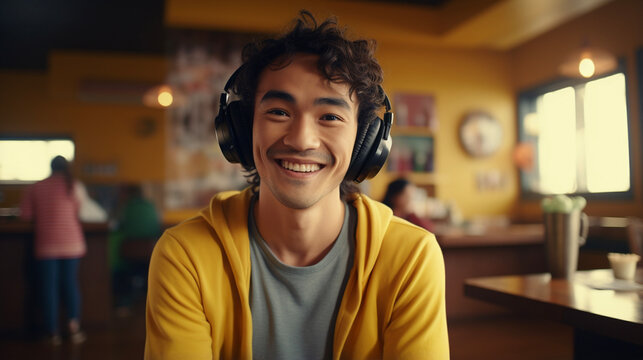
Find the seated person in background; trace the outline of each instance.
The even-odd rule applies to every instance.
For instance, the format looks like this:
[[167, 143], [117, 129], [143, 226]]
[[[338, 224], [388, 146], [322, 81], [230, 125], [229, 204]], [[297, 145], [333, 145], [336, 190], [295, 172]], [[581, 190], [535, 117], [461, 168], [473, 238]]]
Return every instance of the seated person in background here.
[[121, 212], [118, 220], [117, 229], [125, 238], [132, 239], [158, 238], [161, 234], [160, 227], [160, 217], [154, 204], [148, 199], [144, 197], [142, 187], [137, 184], [129, 184], [124, 187], [125, 199], [125, 205]]
[[413, 195], [416, 187], [409, 181], [403, 178], [399, 178], [389, 183], [384, 198], [382, 202], [393, 210], [393, 214], [414, 224], [422, 227], [430, 231], [433, 231], [434, 225], [430, 220], [418, 217], [415, 213], [412, 206]]
[[148, 261], [144, 259], [137, 261], [126, 261], [122, 255], [123, 244], [132, 241], [155, 241], [161, 234], [160, 218], [155, 206], [152, 202], [144, 197], [142, 189], [139, 184], [128, 184], [123, 189], [124, 202], [117, 218], [116, 228], [110, 235], [109, 247], [110, 259], [110, 267], [112, 271], [116, 308], [127, 307], [131, 303], [137, 278], [141, 288], [147, 276]]

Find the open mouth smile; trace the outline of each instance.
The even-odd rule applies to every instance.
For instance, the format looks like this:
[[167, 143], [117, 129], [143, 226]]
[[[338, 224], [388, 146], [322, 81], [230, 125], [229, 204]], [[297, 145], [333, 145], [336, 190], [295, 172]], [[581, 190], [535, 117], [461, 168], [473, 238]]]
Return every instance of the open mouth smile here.
[[287, 170], [299, 173], [310, 173], [318, 171], [325, 166], [315, 163], [298, 163], [285, 160], [278, 160], [277, 163], [283, 168]]

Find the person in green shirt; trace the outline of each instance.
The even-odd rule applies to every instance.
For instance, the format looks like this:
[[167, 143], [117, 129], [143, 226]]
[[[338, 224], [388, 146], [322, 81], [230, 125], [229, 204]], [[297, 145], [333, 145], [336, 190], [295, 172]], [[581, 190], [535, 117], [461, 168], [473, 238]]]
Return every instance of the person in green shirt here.
[[123, 258], [122, 253], [123, 243], [133, 241], [156, 241], [161, 233], [160, 217], [154, 204], [144, 196], [141, 186], [137, 184], [127, 184], [122, 191], [124, 201], [118, 216], [115, 229], [110, 233], [109, 250], [109, 259], [113, 282], [113, 288], [116, 308], [126, 308], [130, 305], [138, 290], [144, 287], [148, 264], [147, 259], [135, 260], [127, 260]]

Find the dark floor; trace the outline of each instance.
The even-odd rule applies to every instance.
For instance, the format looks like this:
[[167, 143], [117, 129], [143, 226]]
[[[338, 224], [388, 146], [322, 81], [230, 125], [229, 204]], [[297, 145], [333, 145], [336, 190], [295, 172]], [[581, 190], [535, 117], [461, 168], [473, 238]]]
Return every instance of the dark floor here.
[[[491, 318], [449, 322], [451, 353], [451, 360], [515, 359], [528, 360], [572, 360], [572, 329], [564, 325], [533, 318], [527, 318], [517, 315], [504, 315]], [[114, 320], [108, 329], [86, 329], [88, 340], [81, 345], [73, 346], [65, 342], [61, 346], [55, 347], [31, 341], [0, 339], [0, 359], [6, 360], [21, 359], [42, 359], [46, 360], [83, 359], [99, 360], [108, 359], [142, 359], [145, 333], [144, 314], [144, 301], [136, 305], [132, 315], [125, 317], [114, 316]]]

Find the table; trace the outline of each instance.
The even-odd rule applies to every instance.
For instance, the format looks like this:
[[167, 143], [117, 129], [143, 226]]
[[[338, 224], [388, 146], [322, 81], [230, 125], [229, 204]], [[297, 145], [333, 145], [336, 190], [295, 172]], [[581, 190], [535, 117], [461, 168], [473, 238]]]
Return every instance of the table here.
[[[574, 359], [643, 359], [643, 290], [626, 291], [600, 290], [590, 286], [613, 281], [611, 269], [600, 270], [578, 271], [572, 280], [560, 279], [552, 279], [549, 274], [542, 274], [488, 277], [467, 279], [464, 286], [464, 292], [466, 296], [569, 325], [574, 328]], [[643, 283], [643, 269], [638, 268], [635, 282]]]

